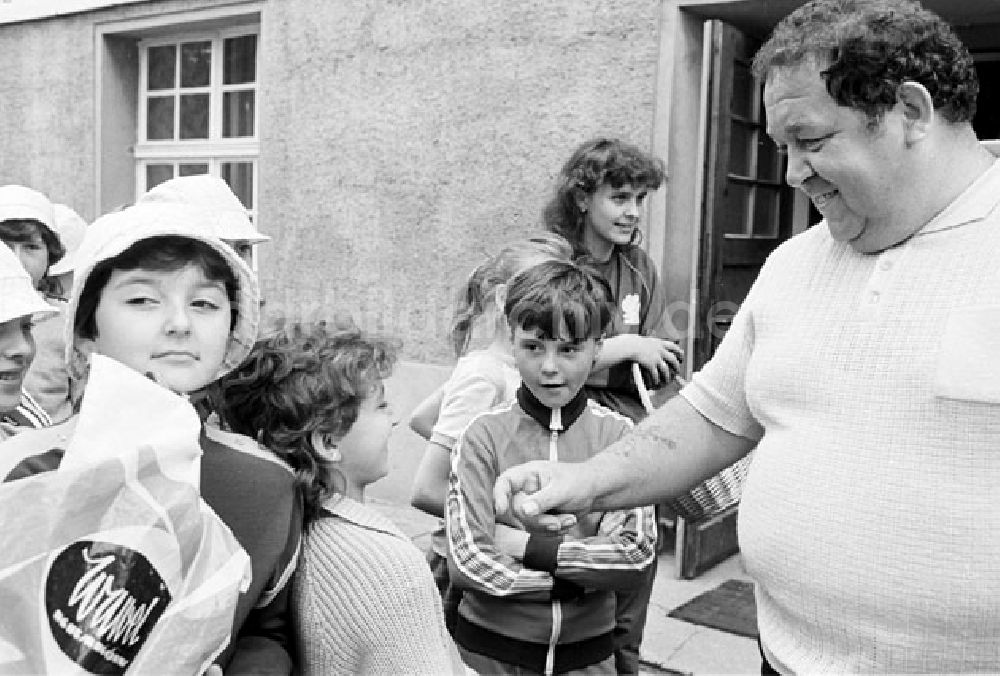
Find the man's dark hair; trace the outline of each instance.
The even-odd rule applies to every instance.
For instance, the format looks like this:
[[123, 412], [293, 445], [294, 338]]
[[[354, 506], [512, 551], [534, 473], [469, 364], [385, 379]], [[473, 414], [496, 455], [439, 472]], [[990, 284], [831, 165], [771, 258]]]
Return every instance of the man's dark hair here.
[[782, 20], [756, 55], [753, 66], [756, 76], [764, 77], [777, 68], [796, 65], [812, 60], [821, 68], [828, 92], [841, 105], [865, 112], [872, 124], [878, 123], [885, 112], [896, 104], [898, 87], [907, 80], [923, 85], [931, 95], [935, 108], [942, 117], [951, 123], [970, 122], [975, 114], [979, 85], [971, 55], [946, 22], [912, 0], [813, 0], [798, 8]]

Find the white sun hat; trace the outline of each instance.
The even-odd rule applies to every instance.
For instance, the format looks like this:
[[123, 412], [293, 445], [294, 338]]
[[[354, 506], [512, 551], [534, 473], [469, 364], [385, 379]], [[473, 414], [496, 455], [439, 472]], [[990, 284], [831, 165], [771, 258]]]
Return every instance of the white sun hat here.
[[57, 313], [57, 309], [45, 302], [31, 283], [31, 279], [15, 254], [6, 246], [0, 244], [0, 322], [7, 322], [17, 318], [26, 316], [49, 315]]
[[57, 203], [53, 205], [55, 220], [55, 232], [65, 249], [65, 253], [63, 257], [49, 268], [49, 275], [56, 276], [72, 272], [74, 268], [74, 254], [82, 241], [87, 229], [87, 223], [80, 215], [69, 206]]
[[74, 328], [81, 295], [88, 279], [98, 264], [118, 256], [139, 241], [160, 236], [179, 236], [203, 242], [219, 253], [232, 271], [238, 283], [236, 308], [237, 320], [230, 334], [230, 339], [222, 367], [215, 377], [220, 377], [238, 366], [249, 353], [257, 337], [260, 321], [260, 300], [259, 285], [255, 274], [230, 246], [213, 234], [213, 217], [208, 211], [184, 204], [153, 201], [134, 205], [98, 218], [88, 229], [75, 255], [74, 282], [66, 313], [67, 362], [75, 375], [84, 373], [81, 353], [76, 349]]
[[49, 199], [40, 192], [24, 186], [11, 184], [0, 186], [0, 221], [19, 219], [32, 219], [40, 222], [54, 232], [55, 228], [55, 218], [53, 206]]
[[159, 202], [185, 204], [212, 212], [212, 234], [225, 241], [242, 241], [256, 244], [269, 241], [270, 237], [259, 232], [248, 215], [242, 203], [222, 178], [206, 174], [173, 178], [159, 184], [139, 197], [137, 204]]

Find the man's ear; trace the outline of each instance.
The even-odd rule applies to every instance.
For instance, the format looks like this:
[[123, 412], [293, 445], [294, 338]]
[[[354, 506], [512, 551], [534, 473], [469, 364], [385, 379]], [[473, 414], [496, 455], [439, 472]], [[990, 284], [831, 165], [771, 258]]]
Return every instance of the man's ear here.
[[927, 134], [935, 118], [936, 113], [932, 97], [928, 91], [922, 84], [911, 81], [904, 81], [897, 89], [897, 99], [898, 105], [902, 106], [905, 128], [905, 140], [909, 146], [923, 139]]
[[596, 364], [603, 348], [603, 337], [598, 337], [595, 342], [595, 350], [592, 365], [592, 370]]
[[331, 462], [339, 462], [342, 458], [341, 452], [330, 434], [322, 432], [318, 430], [314, 430], [310, 436], [310, 441], [315, 451]]

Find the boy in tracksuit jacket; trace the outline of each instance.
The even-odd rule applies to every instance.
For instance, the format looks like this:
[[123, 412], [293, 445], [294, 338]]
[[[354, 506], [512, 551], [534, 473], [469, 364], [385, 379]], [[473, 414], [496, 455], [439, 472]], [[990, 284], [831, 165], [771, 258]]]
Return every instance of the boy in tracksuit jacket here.
[[637, 587], [655, 556], [656, 524], [652, 507], [583, 515], [569, 533], [557, 534], [532, 529], [532, 524], [507, 523], [518, 528], [513, 537], [498, 537], [493, 500], [494, 481], [506, 468], [536, 459], [584, 461], [628, 433], [633, 423], [627, 418], [586, 399], [583, 389], [611, 318], [609, 287], [596, 271], [577, 263], [548, 261], [518, 274], [509, 284], [504, 310], [512, 333], [513, 353], [522, 381], [515, 400], [474, 418], [453, 449], [446, 512], [450, 572], [455, 583], [464, 589], [455, 636], [466, 663], [480, 673], [564, 673], [615, 674], [612, 633], [615, 626], [615, 591]]

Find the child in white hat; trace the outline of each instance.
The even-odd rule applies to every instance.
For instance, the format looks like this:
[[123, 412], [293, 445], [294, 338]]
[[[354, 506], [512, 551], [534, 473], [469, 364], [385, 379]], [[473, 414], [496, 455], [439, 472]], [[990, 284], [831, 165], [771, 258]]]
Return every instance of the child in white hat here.
[[38, 191], [19, 185], [0, 185], [0, 240], [14, 252], [29, 275], [34, 287], [44, 293], [48, 292], [48, 269], [64, 256], [65, 248], [56, 232], [54, 207], [47, 197]]
[[[208, 213], [183, 204], [152, 203], [133, 206], [98, 219], [89, 229], [76, 255], [74, 284], [67, 311], [67, 357], [73, 377], [85, 378], [91, 353], [99, 353], [147, 375], [174, 392], [185, 395], [196, 392], [238, 365], [247, 355], [256, 337], [259, 320], [258, 286], [254, 274], [229, 246], [211, 234]], [[216, 662], [229, 673], [289, 673], [292, 667], [287, 606], [287, 582], [295, 566], [301, 532], [301, 500], [288, 467], [249, 438], [207, 429], [201, 436], [201, 494], [252, 558], [252, 582], [237, 604], [230, 644]], [[74, 429], [75, 416], [61, 426], [61, 434], [21, 434], [0, 447], [0, 455], [15, 453], [24, 460], [7, 475], [8, 481], [57, 467]]]
[[51, 422], [46, 414], [23, 389], [23, 381], [35, 354], [35, 346], [31, 331], [33, 320], [52, 314], [56, 311], [46, 304], [35, 291], [30, 277], [12, 251], [0, 245], [0, 440], [7, 439], [21, 429], [45, 426]]
[[36, 357], [28, 374], [25, 388], [44, 409], [55, 423], [65, 420], [73, 413], [75, 403], [79, 396], [67, 369], [64, 355], [66, 346], [64, 335], [66, 297], [71, 289], [74, 255], [84, 237], [87, 225], [83, 218], [71, 208], [63, 204], [53, 204], [54, 233], [65, 252], [61, 258], [49, 267], [46, 276], [46, 301], [59, 313], [37, 322], [33, 330], [37, 348]]

